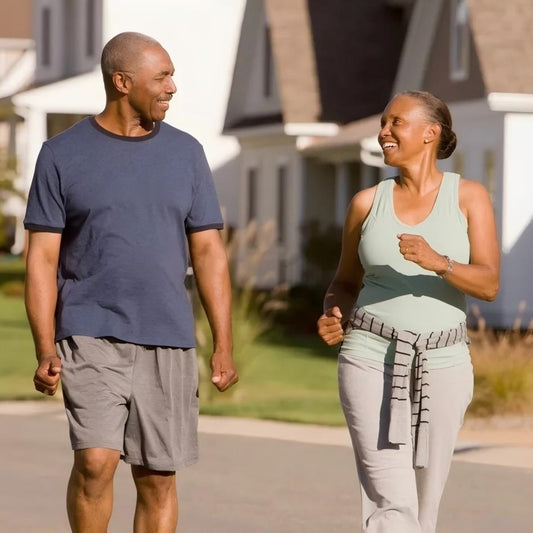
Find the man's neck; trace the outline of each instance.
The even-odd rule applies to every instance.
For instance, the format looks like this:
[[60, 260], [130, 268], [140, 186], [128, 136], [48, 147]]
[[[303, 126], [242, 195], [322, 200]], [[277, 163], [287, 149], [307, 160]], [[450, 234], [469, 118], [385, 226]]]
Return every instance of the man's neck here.
[[123, 113], [117, 112], [119, 110], [113, 110], [106, 107], [103, 112], [95, 116], [96, 122], [104, 129], [116, 135], [131, 137], [139, 137], [147, 135], [151, 133], [155, 127], [155, 123], [151, 121], [143, 121], [139, 116], [125, 116]]

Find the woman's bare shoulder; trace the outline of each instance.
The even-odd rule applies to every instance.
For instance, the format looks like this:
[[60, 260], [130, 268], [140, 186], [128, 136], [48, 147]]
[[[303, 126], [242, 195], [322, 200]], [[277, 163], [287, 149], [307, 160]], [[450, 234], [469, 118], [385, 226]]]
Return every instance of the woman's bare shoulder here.
[[461, 177], [459, 184], [459, 198], [460, 202], [466, 205], [477, 202], [481, 201], [490, 200], [489, 193], [484, 185], [477, 181], [466, 179]]
[[350, 203], [349, 212], [350, 217], [355, 221], [362, 222], [369, 214], [374, 200], [377, 188], [377, 184], [375, 186], [362, 190], [355, 194]]

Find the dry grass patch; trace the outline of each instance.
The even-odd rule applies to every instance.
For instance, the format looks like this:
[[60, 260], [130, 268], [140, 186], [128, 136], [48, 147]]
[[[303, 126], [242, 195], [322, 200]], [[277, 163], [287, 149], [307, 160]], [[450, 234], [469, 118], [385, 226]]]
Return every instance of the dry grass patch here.
[[483, 319], [478, 316], [478, 329], [470, 331], [472, 360], [475, 374], [475, 384], [474, 397], [468, 413], [475, 416], [516, 415], [533, 415], [533, 329], [531, 324], [524, 330], [518, 318], [512, 330], [504, 331], [496, 331], [486, 328]]

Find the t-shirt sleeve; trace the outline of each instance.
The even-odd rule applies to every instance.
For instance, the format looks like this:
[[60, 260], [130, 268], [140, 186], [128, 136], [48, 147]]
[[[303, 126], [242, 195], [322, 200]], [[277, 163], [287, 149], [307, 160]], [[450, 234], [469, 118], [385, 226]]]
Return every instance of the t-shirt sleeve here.
[[186, 219], [186, 229], [187, 233], [192, 233], [212, 229], [223, 229], [223, 221], [214, 183], [213, 178], [203, 148], [199, 145], [195, 155], [194, 168], [194, 183], [193, 196], [191, 208]]
[[44, 144], [39, 154], [36, 165], [32, 183], [29, 194], [24, 222], [24, 227], [30, 230], [57, 233], [62, 233], [65, 226], [65, 210], [59, 174], [54, 161], [52, 151]]

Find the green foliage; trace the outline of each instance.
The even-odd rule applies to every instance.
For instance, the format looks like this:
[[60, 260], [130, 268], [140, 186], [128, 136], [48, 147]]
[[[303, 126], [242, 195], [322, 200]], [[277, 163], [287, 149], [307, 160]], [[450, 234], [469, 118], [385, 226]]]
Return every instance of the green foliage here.
[[[246, 375], [247, 369], [255, 354], [254, 345], [261, 335], [271, 328], [271, 321], [264, 307], [269, 298], [269, 292], [256, 292], [255, 287], [260, 280], [262, 260], [275, 239], [275, 233], [271, 224], [258, 228], [255, 223], [251, 223], [244, 231], [236, 231], [230, 239], [226, 233], [222, 233], [229, 262], [233, 288], [232, 301], [232, 326], [234, 347], [233, 356], [241, 381]], [[215, 400], [217, 393], [210, 380], [211, 376], [210, 360], [212, 353], [211, 331], [208, 320], [200, 304], [200, 298], [195, 290], [192, 298], [195, 311], [195, 327], [200, 376], [200, 397], [205, 405]], [[234, 386], [223, 394], [231, 398], [238, 389]]]
[[0, 400], [31, 399], [35, 400], [45, 398], [34, 390], [32, 380], [36, 365], [32, 338], [25, 314], [24, 303], [22, 299], [7, 298], [0, 293]]
[[306, 270], [305, 277], [307, 285], [322, 287], [324, 290], [330, 282], [335, 272], [341, 252], [342, 234], [342, 228], [332, 225], [322, 228], [317, 221], [310, 221], [303, 229], [304, 244], [303, 249], [303, 253], [306, 260]]
[[0, 290], [4, 296], [15, 298], [24, 298], [24, 282], [17, 280], [13, 280], [4, 283], [0, 286]]
[[317, 336], [300, 336], [280, 334], [275, 331], [271, 331], [255, 341], [253, 358], [249, 361], [246, 372], [238, 384], [235, 394], [232, 398], [220, 393], [211, 403], [201, 402], [201, 410], [203, 414], [236, 416], [295, 422], [331, 425], [344, 425], [344, 420], [337, 394], [337, 366], [336, 359], [330, 355], [337, 351], [326, 346]]
[[14, 196], [21, 199], [25, 198], [23, 192], [18, 189], [15, 184], [18, 177], [16, 170], [16, 162], [8, 158], [2, 150], [0, 153], [0, 250], [7, 250], [12, 244], [7, 228], [10, 223], [12, 227], [14, 223], [13, 217], [7, 217], [4, 213], [4, 206], [8, 199]]
[[[262, 315], [257, 302], [251, 289], [233, 290], [233, 302], [232, 325], [234, 347], [233, 356], [241, 381], [245, 377], [248, 366], [254, 355], [254, 344], [261, 335], [269, 329], [270, 325], [268, 318]], [[217, 393], [215, 388], [211, 383], [211, 373], [210, 360], [212, 353], [211, 331], [207, 317], [201, 306], [197, 304], [196, 309], [195, 325], [198, 357], [199, 361], [200, 395], [202, 402], [208, 403], [212, 401]], [[232, 396], [237, 389], [233, 387], [223, 394]], [[199, 300], [197, 295], [194, 300]]]
[[8, 282], [17, 281], [24, 282], [25, 276], [25, 266], [24, 259], [13, 256], [6, 255], [2, 257], [0, 254], [0, 286]]
[[276, 293], [276, 306], [268, 304], [268, 308], [272, 308], [272, 318], [276, 327], [281, 328], [288, 334], [313, 335], [317, 334], [317, 327], [316, 322], [322, 311], [325, 288], [319, 287], [311, 287], [303, 285], [292, 286], [294, 287], [280, 288]]

